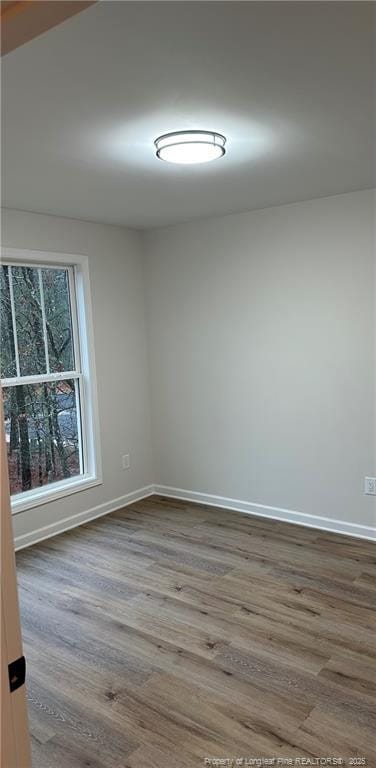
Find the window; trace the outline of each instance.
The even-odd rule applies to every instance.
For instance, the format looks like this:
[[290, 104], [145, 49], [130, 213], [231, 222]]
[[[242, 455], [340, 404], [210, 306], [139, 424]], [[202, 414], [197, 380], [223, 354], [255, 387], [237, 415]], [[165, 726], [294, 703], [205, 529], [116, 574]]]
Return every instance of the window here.
[[97, 438], [93, 358], [89, 342], [88, 323], [89, 305], [87, 265], [85, 257], [75, 257], [71, 263], [68, 256], [17, 252], [19, 258], [4, 258], [0, 267], [0, 330], [1, 374], [12, 508], [17, 511], [99, 482], [96, 451]]

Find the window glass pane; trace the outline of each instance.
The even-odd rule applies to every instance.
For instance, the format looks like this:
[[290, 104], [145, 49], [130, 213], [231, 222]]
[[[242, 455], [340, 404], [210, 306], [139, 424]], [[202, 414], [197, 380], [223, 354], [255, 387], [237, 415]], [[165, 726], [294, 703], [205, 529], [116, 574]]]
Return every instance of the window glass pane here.
[[6, 439], [7, 444], [11, 495], [80, 474], [80, 445], [78, 423], [79, 402], [78, 383], [73, 380], [65, 380], [58, 382], [7, 387], [3, 389]]
[[46, 365], [41, 300], [39, 285], [39, 277], [37, 269], [23, 266], [19, 267], [12, 266], [12, 274], [16, 321], [17, 337], [21, 376], [35, 375], [46, 373]]
[[73, 341], [68, 273], [68, 269], [49, 269], [43, 268], [42, 273], [46, 319], [49, 357], [51, 372], [70, 371], [74, 370]]
[[0, 343], [1, 365], [1, 378], [10, 378], [17, 376], [12, 317], [9, 278], [9, 266], [0, 266]]

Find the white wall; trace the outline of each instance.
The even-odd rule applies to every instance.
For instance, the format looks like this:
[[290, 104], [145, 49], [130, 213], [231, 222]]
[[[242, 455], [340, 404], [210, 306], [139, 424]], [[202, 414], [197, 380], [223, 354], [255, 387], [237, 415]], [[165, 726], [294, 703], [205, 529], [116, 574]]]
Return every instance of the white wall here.
[[365, 191], [155, 230], [145, 234], [148, 325], [149, 329], [153, 428], [154, 481], [159, 484], [274, 506], [364, 525], [375, 524], [375, 499], [363, 496], [363, 476], [376, 474], [375, 447], [375, 261], [373, 237], [374, 199], [372, 191]]
[[[90, 263], [104, 484], [17, 515], [13, 519], [16, 537], [101, 505], [110, 506], [113, 500], [153, 483], [257, 503], [367, 526], [375, 525], [375, 499], [362, 495], [363, 476], [376, 474], [375, 381], [375, 303], [374, 196], [371, 190], [192, 223], [141, 234], [120, 228], [11, 210], [3, 213], [3, 244], [15, 247], [88, 254]], [[131, 451], [132, 469], [121, 471], [120, 455]], [[153, 422], [151, 439], [149, 397], [151, 391]]]
[[[53, 524], [64, 518], [81, 513], [146, 486], [152, 482], [150, 422], [142, 262], [139, 235], [127, 229], [25, 212], [6, 210], [3, 214], [3, 244], [14, 247], [56, 251], [88, 255], [92, 295], [103, 473], [103, 485], [67, 497], [13, 516], [15, 536], [19, 537], [43, 526]], [[121, 468], [121, 454], [131, 452], [131, 468], [125, 472]]]

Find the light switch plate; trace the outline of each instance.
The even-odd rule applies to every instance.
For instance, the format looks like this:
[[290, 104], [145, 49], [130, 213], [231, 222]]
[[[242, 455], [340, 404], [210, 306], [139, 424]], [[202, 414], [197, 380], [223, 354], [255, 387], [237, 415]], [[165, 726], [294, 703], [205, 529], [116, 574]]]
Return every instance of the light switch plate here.
[[125, 470], [130, 468], [130, 455], [129, 453], [122, 456], [122, 469]]

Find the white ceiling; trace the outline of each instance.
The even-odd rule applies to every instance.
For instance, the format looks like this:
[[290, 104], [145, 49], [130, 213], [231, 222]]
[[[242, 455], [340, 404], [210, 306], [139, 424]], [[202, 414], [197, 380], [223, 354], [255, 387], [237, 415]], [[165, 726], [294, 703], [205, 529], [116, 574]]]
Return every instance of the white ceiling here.
[[[375, 186], [373, 154], [374, 63], [373, 58], [375, 5], [371, 2], [105, 2], [99, 3], [6, 56], [3, 67], [3, 136], [5, 143], [3, 203], [9, 207], [145, 228], [360, 189]], [[155, 159], [152, 141], [162, 133], [189, 128], [215, 130], [228, 136], [228, 153], [221, 160], [195, 167], [174, 166]]]

